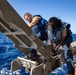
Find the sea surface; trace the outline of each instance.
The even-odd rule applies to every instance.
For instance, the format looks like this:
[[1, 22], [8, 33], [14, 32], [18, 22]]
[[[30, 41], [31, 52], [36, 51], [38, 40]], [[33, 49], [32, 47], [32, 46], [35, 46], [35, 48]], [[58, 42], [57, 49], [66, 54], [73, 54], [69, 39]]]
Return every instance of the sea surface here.
[[[19, 50], [14, 47], [14, 42], [12, 41], [0, 32], [0, 75], [31, 75], [29, 73], [25, 73], [25, 68], [23, 68], [19, 70], [15, 71], [12, 73], [11, 70], [11, 61], [15, 60], [15, 58], [16, 60], [18, 56], [21, 57], [23, 57], [25, 55], [19, 51]], [[62, 66], [58, 68], [49, 75], [66, 75], [64, 74], [68, 71], [67, 68], [66, 64], [62, 65]], [[76, 34], [73, 34], [73, 40], [76, 41]]]

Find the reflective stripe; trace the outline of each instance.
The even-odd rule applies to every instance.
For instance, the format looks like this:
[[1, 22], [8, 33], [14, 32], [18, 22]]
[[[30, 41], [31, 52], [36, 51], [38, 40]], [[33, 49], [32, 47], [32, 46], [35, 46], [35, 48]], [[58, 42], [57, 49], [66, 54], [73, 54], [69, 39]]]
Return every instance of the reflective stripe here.
[[68, 58], [67, 53], [69, 49], [67, 46], [68, 45], [63, 45], [64, 51], [64, 55], [66, 60]]
[[53, 36], [52, 32], [52, 28], [48, 25], [48, 30], [47, 28], [48, 32], [48, 43], [49, 41], [51, 45], [52, 43]]

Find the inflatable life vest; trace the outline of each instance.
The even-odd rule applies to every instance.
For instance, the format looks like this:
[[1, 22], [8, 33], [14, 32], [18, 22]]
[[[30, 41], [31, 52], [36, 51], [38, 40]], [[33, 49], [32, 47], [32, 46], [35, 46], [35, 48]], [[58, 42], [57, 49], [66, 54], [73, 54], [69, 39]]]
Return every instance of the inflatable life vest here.
[[67, 28], [67, 34], [66, 38], [70, 37], [72, 33], [70, 29], [70, 24], [68, 24], [64, 22], [62, 22], [62, 26], [60, 28], [56, 29], [55, 33], [53, 35], [53, 39], [52, 40], [53, 42], [57, 42], [61, 40], [62, 32], [65, 27]]
[[46, 40], [48, 39], [47, 30], [48, 22], [39, 15], [35, 15], [34, 17], [33, 15], [33, 19], [35, 16], [39, 16], [40, 18], [39, 22], [37, 22], [39, 23], [35, 25], [32, 29], [36, 36], [40, 38], [41, 41]]

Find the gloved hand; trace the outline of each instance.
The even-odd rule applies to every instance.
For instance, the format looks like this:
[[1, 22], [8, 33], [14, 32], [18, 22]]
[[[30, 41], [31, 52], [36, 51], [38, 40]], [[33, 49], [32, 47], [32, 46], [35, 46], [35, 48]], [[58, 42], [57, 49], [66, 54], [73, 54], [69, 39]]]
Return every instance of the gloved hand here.
[[56, 51], [53, 49], [52, 48], [53, 56], [59, 55], [57, 53], [57, 51]]

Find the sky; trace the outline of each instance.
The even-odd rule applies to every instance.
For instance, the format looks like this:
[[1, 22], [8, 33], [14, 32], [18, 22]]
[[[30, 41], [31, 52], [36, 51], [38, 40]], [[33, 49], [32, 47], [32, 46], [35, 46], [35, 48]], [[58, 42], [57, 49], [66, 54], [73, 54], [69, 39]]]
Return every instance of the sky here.
[[[74, 34], [76, 34], [76, 0], [7, 0], [11, 5], [17, 12], [22, 18], [24, 21], [24, 17], [23, 17], [26, 12], [28, 12], [32, 14], [33, 15], [41, 15], [44, 19], [49, 20], [49, 18], [51, 18], [53, 16], [57, 17], [63, 21], [71, 24], [71, 29]], [[25, 22], [28, 24], [28, 23], [26, 20]]]

